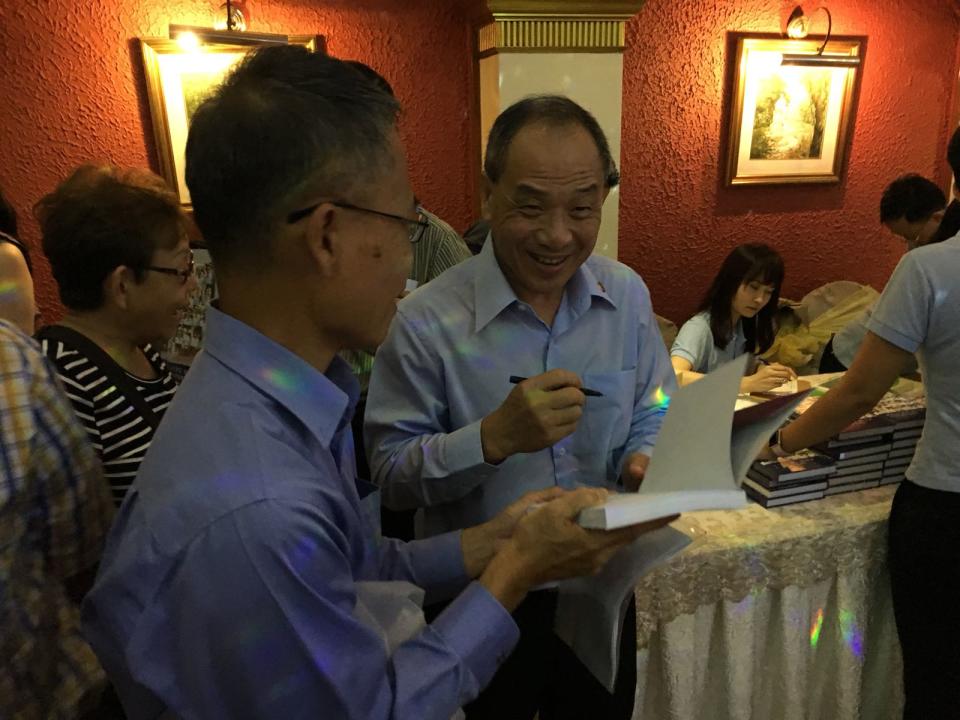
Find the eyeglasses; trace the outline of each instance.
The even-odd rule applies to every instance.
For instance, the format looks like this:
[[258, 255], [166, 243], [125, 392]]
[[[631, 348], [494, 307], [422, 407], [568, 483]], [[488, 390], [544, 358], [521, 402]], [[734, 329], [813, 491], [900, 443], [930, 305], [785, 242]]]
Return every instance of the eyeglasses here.
[[371, 214], [402, 222], [408, 226], [408, 240], [412, 243], [418, 242], [421, 238], [424, 231], [429, 225], [422, 207], [416, 206], [417, 220], [381, 211], [363, 207], [344, 202], [326, 200], [309, 207], [290, 213], [287, 217], [287, 224], [295, 224], [312, 214], [319, 206], [325, 202], [340, 208]]
[[170, 275], [177, 276], [180, 280], [181, 285], [186, 284], [190, 278], [194, 273], [195, 265], [192, 250], [189, 256], [188, 265], [186, 269], [182, 269], [154, 266], [146, 266], [144, 270], [157, 272]]

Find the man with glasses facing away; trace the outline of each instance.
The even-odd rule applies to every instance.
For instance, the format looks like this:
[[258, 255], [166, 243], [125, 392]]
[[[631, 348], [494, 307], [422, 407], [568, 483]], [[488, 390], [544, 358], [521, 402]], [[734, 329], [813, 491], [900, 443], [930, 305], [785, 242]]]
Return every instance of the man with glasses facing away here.
[[[414, 246], [414, 252], [409, 277], [418, 288], [433, 280], [451, 267], [471, 257], [472, 253], [464, 241], [450, 225], [426, 210], [418, 208], [427, 224]], [[363, 425], [369, 381], [373, 365], [375, 347], [364, 350], [345, 351], [342, 356], [350, 365], [360, 384], [361, 393], [352, 423], [359, 477], [370, 478], [366, 451], [363, 439]], [[383, 534], [407, 540], [413, 539], [413, 511], [394, 512], [382, 507]], [[395, 97], [394, 90], [388, 81], [374, 69], [360, 61], [346, 60], [347, 64], [380, 89]]]
[[[208, 312], [205, 344], [168, 413], [114, 526], [95, 586], [84, 605], [84, 629], [133, 720], [169, 715], [184, 718], [328, 718], [445, 720], [477, 695], [512, 649], [518, 633], [509, 613], [534, 585], [601, 567], [616, 550], [651, 527], [605, 533], [583, 530], [574, 521], [579, 510], [604, 498], [600, 489], [532, 494], [483, 525], [409, 544], [377, 536], [378, 493], [355, 476], [349, 420], [359, 387], [338, 351], [379, 344], [392, 320], [421, 228], [396, 127], [397, 102], [337, 60], [293, 45], [261, 49], [248, 56], [195, 114], [187, 145], [187, 174], [196, 220], [209, 248], [221, 291], [218, 305]], [[425, 592], [433, 598], [457, 597], [431, 625], [417, 623], [416, 601]]]
[[41, 227], [43, 251], [49, 260], [66, 313], [56, 324], [41, 329], [37, 335], [48, 358], [52, 361], [101, 461], [119, 507], [178, 386], [157, 351], [174, 335], [196, 284], [185, 219], [178, 200], [161, 178], [147, 171], [88, 165], [78, 169], [38, 203], [35, 211]]
[[[429, 537], [489, 520], [527, 491], [588, 486], [635, 489], [643, 476], [675, 379], [644, 283], [633, 270], [613, 260], [591, 255], [596, 243], [604, 200], [620, 179], [606, 139], [594, 116], [566, 97], [546, 96], [526, 98], [505, 110], [494, 122], [486, 148], [484, 194], [491, 234], [480, 252], [401, 302], [387, 338], [379, 349], [371, 380], [365, 430], [374, 479], [383, 489], [385, 506], [395, 510], [418, 507], [417, 537]], [[613, 695], [594, 678], [552, 630], [557, 599], [554, 589], [531, 593], [515, 614], [522, 633], [518, 648], [487, 691], [465, 710], [468, 718], [501, 718], [504, 706], [517, 718], [631, 717], [636, 685], [635, 608], [630, 604], [622, 634], [618, 677]], [[588, 397], [580, 388], [600, 392]]]

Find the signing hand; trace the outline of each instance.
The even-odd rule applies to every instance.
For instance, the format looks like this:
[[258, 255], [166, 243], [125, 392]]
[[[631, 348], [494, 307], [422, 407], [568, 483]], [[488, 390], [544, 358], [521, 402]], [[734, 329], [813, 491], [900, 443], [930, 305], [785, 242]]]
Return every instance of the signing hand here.
[[585, 397], [580, 390], [581, 383], [576, 374], [564, 370], [556, 369], [525, 380], [514, 387], [502, 404], [481, 422], [481, 441], [485, 462], [496, 464], [515, 454], [533, 452], [549, 447], [574, 432], [581, 415]]
[[778, 363], [761, 364], [756, 373], [745, 378], [741, 384], [741, 390], [748, 392], [767, 392], [797, 377], [793, 369]]

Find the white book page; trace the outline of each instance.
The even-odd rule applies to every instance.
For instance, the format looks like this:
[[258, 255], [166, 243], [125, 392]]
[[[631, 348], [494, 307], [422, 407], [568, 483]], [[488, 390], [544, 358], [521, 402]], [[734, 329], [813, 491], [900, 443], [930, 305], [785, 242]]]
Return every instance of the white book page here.
[[744, 354], [693, 383], [679, 389], [672, 398], [654, 448], [653, 454], [638, 495], [689, 490], [734, 490], [738, 488], [731, 471], [730, 458], [730, 443], [733, 411], [749, 355]]
[[609, 499], [604, 505], [583, 510], [577, 520], [583, 527], [611, 529], [683, 512], [711, 509], [732, 509], [744, 506], [746, 499], [739, 485], [760, 450], [779, 425], [787, 418], [803, 396], [777, 398], [737, 414], [737, 426], [734, 430], [734, 411], [740, 383], [748, 358], [744, 356], [725, 364], [696, 383], [680, 388], [671, 401], [658, 437], [651, 460], [639, 492], [622, 494]]
[[795, 399], [785, 404], [775, 413], [766, 418], [754, 422], [746, 426], [733, 429], [731, 438], [730, 451], [733, 479], [739, 485], [746, 476], [747, 472], [761, 450], [768, 442], [773, 433], [787, 420], [794, 409], [806, 396], [798, 395]]

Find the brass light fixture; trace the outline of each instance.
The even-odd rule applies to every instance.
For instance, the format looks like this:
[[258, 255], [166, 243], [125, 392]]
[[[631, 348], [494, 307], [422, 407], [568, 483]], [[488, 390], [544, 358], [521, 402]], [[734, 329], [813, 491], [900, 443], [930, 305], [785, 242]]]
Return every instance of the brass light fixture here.
[[[827, 32], [823, 42], [815, 53], [783, 53], [780, 65], [787, 66], [828, 67], [858, 67], [861, 63], [860, 56], [850, 55], [823, 54], [830, 40], [832, 29], [832, 16], [826, 7], [821, 6], [819, 9], [826, 13], [828, 22]], [[786, 31], [787, 36], [792, 39], [802, 39], [806, 37], [809, 31], [810, 19], [798, 4], [793, 10], [788, 20]]]
[[176, 24], [170, 24], [168, 30], [170, 39], [178, 41], [186, 49], [194, 49], [203, 43], [246, 46], [269, 45], [284, 45], [289, 43], [289, 36], [284, 34], [247, 32], [245, 19], [242, 9], [233, 4], [232, 0], [226, 0], [226, 4], [220, 7], [226, 9], [226, 25], [221, 28], [213, 28]]

